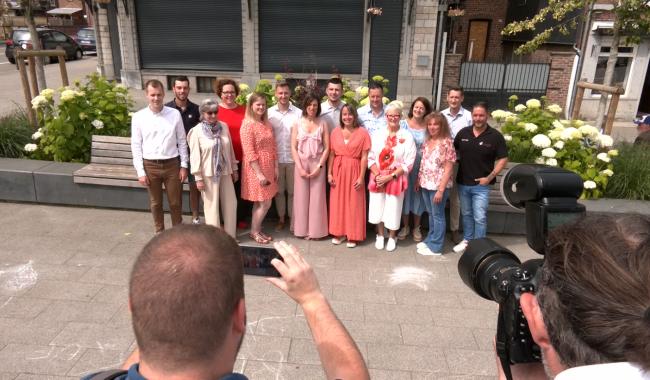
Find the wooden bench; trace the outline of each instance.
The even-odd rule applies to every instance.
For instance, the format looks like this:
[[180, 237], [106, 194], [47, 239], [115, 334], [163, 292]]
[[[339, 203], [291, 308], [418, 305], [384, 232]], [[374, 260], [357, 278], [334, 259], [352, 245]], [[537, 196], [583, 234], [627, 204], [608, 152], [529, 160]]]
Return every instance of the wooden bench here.
[[[85, 184], [124, 187], [144, 188], [138, 181], [137, 172], [133, 166], [131, 148], [131, 137], [125, 137], [92, 135], [91, 158], [91, 163], [84, 167], [74, 172], [74, 183]], [[188, 185], [184, 184], [184, 190], [189, 191]]]

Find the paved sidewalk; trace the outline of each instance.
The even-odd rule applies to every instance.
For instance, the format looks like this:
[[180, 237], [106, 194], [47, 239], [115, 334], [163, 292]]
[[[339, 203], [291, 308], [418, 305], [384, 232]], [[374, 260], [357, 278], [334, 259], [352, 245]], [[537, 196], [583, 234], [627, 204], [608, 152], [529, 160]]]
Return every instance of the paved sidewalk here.
[[[0, 204], [0, 379], [76, 379], [92, 370], [119, 366], [135, 345], [127, 305], [127, 285], [130, 268], [141, 247], [152, 237], [150, 213], [6, 203]], [[442, 257], [423, 257], [416, 255], [413, 241], [399, 243], [395, 253], [375, 251], [371, 241], [354, 249], [331, 245], [329, 241], [308, 242], [286, 236], [289, 241], [301, 248], [317, 273], [324, 292], [362, 350], [374, 379], [493, 379], [496, 371], [491, 342], [495, 331], [497, 305], [477, 296], [462, 283], [457, 273], [458, 254], [451, 253]], [[254, 379], [323, 379], [324, 375], [304, 317], [293, 301], [262, 279], [247, 276], [245, 283], [248, 329], [235, 369]], [[522, 260], [538, 256], [526, 247], [524, 237], [496, 236], [497, 240], [519, 254]]]

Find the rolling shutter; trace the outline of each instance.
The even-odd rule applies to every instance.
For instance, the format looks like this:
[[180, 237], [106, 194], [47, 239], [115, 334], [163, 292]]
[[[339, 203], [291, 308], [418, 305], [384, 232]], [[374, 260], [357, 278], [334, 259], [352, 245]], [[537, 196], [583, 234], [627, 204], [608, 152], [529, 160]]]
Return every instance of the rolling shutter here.
[[143, 69], [185, 69], [231, 71], [243, 71], [242, 32], [242, 0], [190, 0], [176, 1], [136, 0], [135, 4], [136, 8], [141, 64]]
[[306, 73], [322, 72], [327, 73], [361, 74], [362, 58], [364, 5], [362, 0], [259, 0], [259, 52], [260, 72], [283, 73], [287, 72]]
[[381, 75], [390, 80], [388, 97], [393, 100], [396, 95], [398, 80], [402, 25], [403, 9], [403, 0], [376, 0], [374, 5], [383, 9], [383, 15], [373, 17], [370, 45], [369, 79], [376, 75]]

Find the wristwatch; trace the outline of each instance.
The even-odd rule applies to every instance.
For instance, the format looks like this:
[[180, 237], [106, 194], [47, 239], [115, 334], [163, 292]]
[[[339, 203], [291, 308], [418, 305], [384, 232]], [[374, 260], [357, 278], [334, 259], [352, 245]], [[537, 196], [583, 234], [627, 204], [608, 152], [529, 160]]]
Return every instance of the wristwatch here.
[[398, 178], [397, 177], [397, 174], [396, 173], [392, 173], [393, 180], [394, 179]]

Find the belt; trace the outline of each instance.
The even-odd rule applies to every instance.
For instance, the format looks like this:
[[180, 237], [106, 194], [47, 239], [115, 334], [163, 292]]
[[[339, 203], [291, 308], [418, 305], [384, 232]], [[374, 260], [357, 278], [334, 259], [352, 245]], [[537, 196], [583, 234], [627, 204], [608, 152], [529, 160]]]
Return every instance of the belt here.
[[177, 156], [172, 158], [166, 159], [144, 159], [142, 160], [151, 163], [159, 164], [163, 164], [179, 160], [179, 156]]

